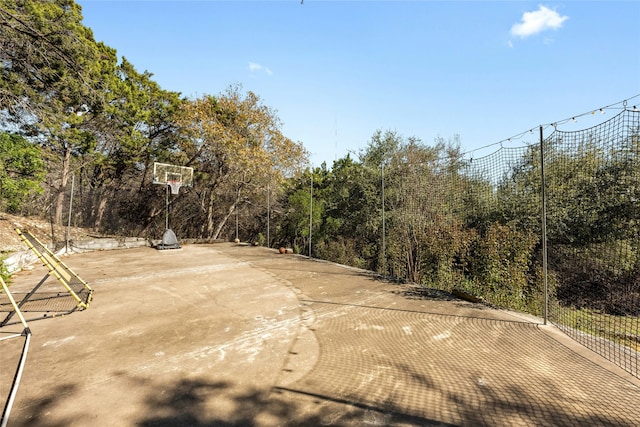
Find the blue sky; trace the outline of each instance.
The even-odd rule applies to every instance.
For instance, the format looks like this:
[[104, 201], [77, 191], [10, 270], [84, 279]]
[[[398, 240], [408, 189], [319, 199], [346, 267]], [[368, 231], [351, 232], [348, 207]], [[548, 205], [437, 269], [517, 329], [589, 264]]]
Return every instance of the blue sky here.
[[[394, 130], [406, 137], [414, 136], [431, 145], [438, 136], [447, 139], [459, 134], [463, 152], [504, 141], [505, 146], [534, 142], [538, 135], [525, 132], [538, 125], [552, 123], [608, 106], [640, 94], [640, 1], [335, 1], [307, 0], [255, 1], [148, 1], [76, 0], [83, 7], [84, 25], [92, 29], [97, 40], [105, 42], [142, 71], [149, 70], [161, 87], [192, 97], [221, 94], [229, 85], [238, 83], [259, 95], [264, 104], [276, 110], [286, 136], [305, 145], [315, 166], [362, 151], [376, 130]], [[560, 127], [565, 130], [590, 127], [617, 113], [614, 107], [603, 114], [585, 115]], [[523, 138], [506, 140], [525, 131]], [[474, 158], [483, 154], [481, 149], [471, 154]], [[629, 102], [640, 106], [640, 97]]]

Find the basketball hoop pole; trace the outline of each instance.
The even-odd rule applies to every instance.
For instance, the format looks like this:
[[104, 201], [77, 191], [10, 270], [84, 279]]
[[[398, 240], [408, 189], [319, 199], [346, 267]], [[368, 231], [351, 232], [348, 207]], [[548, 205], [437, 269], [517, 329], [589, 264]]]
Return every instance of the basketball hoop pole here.
[[166, 193], [165, 191], [166, 197], [165, 196], [166, 201], [166, 205], [165, 222], [165, 230], [168, 230], [169, 228], [169, 184], [167, 184], [166, 187]]
[[175, 180], [171, 180], [167, 182], [166, 189], [166, 208], [165, 229], [169, 229], [169, 189], [171, 189], [171, 194], [178, 194], [181, 186], [181, 181]]

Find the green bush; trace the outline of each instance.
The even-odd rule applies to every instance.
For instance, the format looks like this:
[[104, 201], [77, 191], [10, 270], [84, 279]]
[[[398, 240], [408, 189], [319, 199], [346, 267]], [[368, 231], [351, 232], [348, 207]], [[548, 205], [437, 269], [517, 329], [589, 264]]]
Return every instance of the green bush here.
[[334, 262], [359, 268], [367, 268], [367, 261], [356, 247], [353, 239], [347, 239], [340, 237], [338, 237], [332, 240], [319, 242], [315, 247], [316, 257]]
[[536, 246], [539, 241], [539, 237], [529, 232], [519, 231], [513, 224], [505, 225], [494, 222], [483, 235], [478, 235], [472, 246], [469, 254], [467, 279], [463, 285], [464, 290], [483, 298], [489, 302], [500, 306], [518, 310], [528, 311], [526, 307], [539, 306], [536, 301], [540, 292], [536, 273], [532, 278], [530, 272]]

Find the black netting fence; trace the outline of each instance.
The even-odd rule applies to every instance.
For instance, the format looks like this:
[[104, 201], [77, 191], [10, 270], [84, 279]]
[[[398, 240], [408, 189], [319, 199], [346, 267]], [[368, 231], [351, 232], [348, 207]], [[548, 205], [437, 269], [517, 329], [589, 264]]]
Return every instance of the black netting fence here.
[[550, 319], [572, 337], [610, 359], [635, 375], [639, 375], [640, 326], [640, 208], [640, 112], [626, 111], [602, 124], [586, 130], [571, 132], [554, 131], [545, 141], [545, 158], [548, 195], [547, 200], [549, 248], [548, 252], [549, 278], [555, 285], [556, 290], [550, 312]]
[[[503, 148], [483, 158], [461, 160], [457, 158], [405, 159], [386, 166], [386, 273], [430, 287], [472, 295], [489, 303], [538, 315], [547, 318], [572, 337], [638, 376], [640, 341], [640, 246], [640, 112], [625, 110], [610, 120], [587, 130], [567, 132], [555, 130], [540, 143], [518, 148]], [[545, 255], [544, 234], [548, 248]]]

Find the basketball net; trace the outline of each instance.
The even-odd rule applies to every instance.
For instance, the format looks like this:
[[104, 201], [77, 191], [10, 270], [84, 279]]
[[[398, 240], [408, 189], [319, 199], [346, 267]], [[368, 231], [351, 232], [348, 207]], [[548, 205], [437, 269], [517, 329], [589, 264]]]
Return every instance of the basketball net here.
[[175, 195], [179, 193], [179, 190], [182, 184], [182, 182], [177, 180], [170, 180], [166, 182], [171, 188], [171, 193]]

